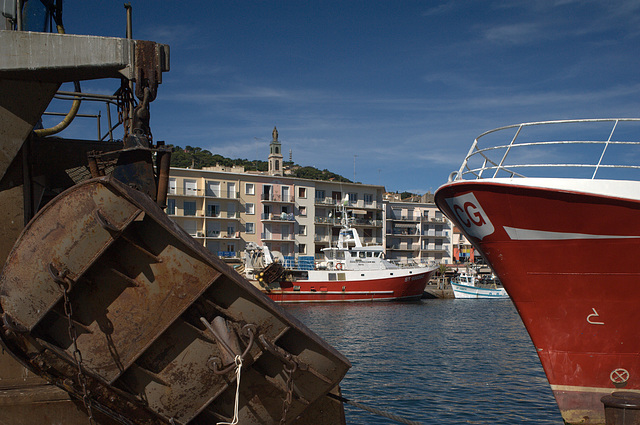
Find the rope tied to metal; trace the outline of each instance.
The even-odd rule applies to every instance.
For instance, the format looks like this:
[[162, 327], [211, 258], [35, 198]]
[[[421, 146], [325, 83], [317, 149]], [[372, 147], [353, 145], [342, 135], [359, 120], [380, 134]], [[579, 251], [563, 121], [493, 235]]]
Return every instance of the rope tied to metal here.
[[236, 375], [236, 391], [234, 407], [234, 416], [231, 422], [219, 422], [215, 425], [237, 425], [239, 422], [239, 416], [238, 412], [239, 408], [239, 401], [240, 385], [242, 364], [243, 364], [242, 356], [236, 354], [235, 359], [235, 363], [236, 367], [235, 371]]
[[410, 420], [388, 412], [362, 404], [358, 402], [351, 400], [345, 398], [328, 392], [327, 397], [334, 399], [343, 403], [349, 404], [353, 406], [369, 412], [380, 416], [385, 417], [399, 423], [410, 425], [423, 425], [422, 423]]

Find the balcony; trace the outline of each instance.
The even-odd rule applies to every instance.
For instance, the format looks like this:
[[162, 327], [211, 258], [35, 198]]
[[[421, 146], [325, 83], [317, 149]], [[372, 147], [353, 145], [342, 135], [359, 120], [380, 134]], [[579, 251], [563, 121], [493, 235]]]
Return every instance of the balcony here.
[[401, 243], [399, 244], [393, 244], [387, 245], [387, 250], [400, 251], [409, 251], [411, 252], [418, 251], [419, 247], [418, 245], [408, 244]]
[[261, 234], [261, 240], [266, 241], [276, 241], [289, 242], [293, 242], [295, 239], [294, 235], [269, 234], [268, 234], [264, 232], [262, 233]]
[[284, 196], [284, 197], [280, 194], [267, 193], [263, 193], [261, 196], [261, 200], [264, 202], [283, 203], [294, 203], [295, 201], [295, 197], [293, 196]]
[[387, 232], [387, 235], [400, 236], [408, 236], [413, 237], [420, 236], [420, 234], [417, 230], [411, 230], [405, 229], [401, 230], [397, 229], [393, 229], [391, 232]]
[[168, 192], [168, 196], [182, 196], [195, 197], [202, 196], [202, 190], [200, 189], [195, 189], [173, 188], [169, 188]]
[[285, 213], [277, 214], [269, 213], [265, 213], [261, 215], [261, 220], [264, 221], [294, 222], [295, 221], [295, 217], [293, 213], [288, 213], [290, 214]]
[[421, 221], [422, 221], [423, 217], [419, 215], [403, 215], [397, 216], [399, 215], [390, 214], [387, 218], [387, 220], [393, 221], [408, 222], [412, 222], [417, 223]]
[[449, 232], [447, 231], [441, 231], [429, 230], [423, 233], [424, 236], [435, 237], [439, 237], [448, 238], [449, 236]]
[[429, 220], [427, 221], [434, 223], [446, 223], [446, 218], [442, 217], [432, 217], [427, 219]]
[[442, 245], [436, 244], [427, 244], [421, 248], [421, 251], [425, 252], [442, 253], [449, 253], [449, 245], [443, 244]]
[[234, 232], [230, 233], [228, 232], [214, 231], [211, 230], [207, 231], [206, 236], [199, 232], [199, 237], [205, 237], [208, 239], [226, 239], [224, 240], [233, 239], [240, 239], [240, 232]]
[[382, 210], [382, 204], [375, 201], [371, 202], [367, 202], [362, 200], [354, 201], [347, 201], [345, 204], [344, 201], [340, 199], [335, 199], [328, 197], [323, 198], [314, 198], [315, 205], [324, 206], [331, 206], [344, 205], [348, 208], [369, 209], [378, 210]]
[[340, 225], [340, 219], [338, 219], [331, 217], [314, 217], [314, 223], [317, 224], [323, 224], [336, 226]]
[[216, 193], [209, 190], [205, 190], [204, 193], [204, 197], [207, 198], [223, 199], [228, 200], [237, 200], [239, 201], [240, 196], [240, 192], [238, 191], [224, 194], [222, 193]]
[[378, 227], [382, 227], [383, 223], [382, 220], [366, 219], [355, 219], [350, 221], [351, 224], [355, 226], [359, 226]]
[[[383, 220], [361, 219], [352, 219], [348, 222], [352, 225], [355, 226], [379, 227], [382, 227], [383, 223]], [[342, 226], [341, 218], [325, 217], [314, 217], [314, 224], [322, 224], [334, 226]]]
[[321, 205], [332, 206], [336, 205], [340, 202], [339, 201], [332, 198], [328, 198], [327, 197], [323, 198], [315, 198], [314, 203], [317, 205]]
[[[211, 219], [239, 220], [240, 218], [240, 213], [236, 211], [237, 212], [215, 212], [207, 211], [204, 215], [204, 217]], [[198, 216], [202, 217], [203, 215], [202, 213], [198, 213]]]

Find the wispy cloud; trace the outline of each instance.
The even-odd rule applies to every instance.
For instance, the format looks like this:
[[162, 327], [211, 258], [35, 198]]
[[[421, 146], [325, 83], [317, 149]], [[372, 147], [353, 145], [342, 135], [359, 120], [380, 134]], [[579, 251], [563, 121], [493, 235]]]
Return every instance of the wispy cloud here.
[[495, 43], [510, 44], [514, 45], [531, 43], [535, 43], [541, 39], [549, 37], [549, 33], [543, 30], [543, 25], [536, 23], [522, 23], [518, 24], [509, 24], [492, 26], [487, 28], [482, 28], [483, 38], [488, 41]]

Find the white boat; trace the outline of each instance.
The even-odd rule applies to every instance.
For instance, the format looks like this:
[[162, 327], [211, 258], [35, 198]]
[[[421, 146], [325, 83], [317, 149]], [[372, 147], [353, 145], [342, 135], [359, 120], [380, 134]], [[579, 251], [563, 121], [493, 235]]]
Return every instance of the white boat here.
[[322, 249], [325, 259], [310, 270], [300, 270], [278, 267], [279, 253], [269, 252], [267, 247], [249, 246], [245, 258], [245, 272], [249, 279], [256, 279], [260, 284], [263, 291], [274, 301], [284, 303], [317, 302], [393, 301], [398, 300], [419, 300], [431, 276], [436, 270], [436, 266], [412, 266], [402, 267], [385, 259], [383, 245], [363, 245], [356, 229], [350, 226], [345, 212], [343, 212], [343, 227], [340, 232], [337, 246]]
[[479, 286], [474, 275], [463, 273], [454, 278], [451, 283], [455, 298], [462, 299], [475, 299], [479, 298], [494, 299], [507, 298], [509, 297], [504, 288], [495, 286]]

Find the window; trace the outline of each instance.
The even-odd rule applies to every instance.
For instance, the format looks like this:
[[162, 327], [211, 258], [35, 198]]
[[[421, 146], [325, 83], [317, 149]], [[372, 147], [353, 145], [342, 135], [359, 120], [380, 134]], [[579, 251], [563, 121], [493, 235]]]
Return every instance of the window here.
[[348, 194], [349, 202], [353, 203], [357, 202], [358, 198], [357, 193], [350, 193]]
[[228, 237], [234, 237], [235, 235], [235, 227], [233, 224], [229, 224], [227, 227], [227, 233]]
[[315, 195], [315, 199], [318, 200], [324, 200], [325, 196], [325, 191], [323, 190], [316, 190]]
[[176, 200], [174, 199], [168, 199], [167, 202], [167, 215], [175, 215], [176, 213]]
[[230, 218], [237, 218], [236, 215], [236, 211], [235, 204], [231, 203], [227, 205], [227, 217]]
[[235, 199], [236, 198], [236, 194], [235, 183], [233, 183], [229, 182], [228, 184], [227, 182], [227, 198], [231, 199]]
[[245, 232], [250, 234], [254, 234], [255, 232], [255, 223], [249, 222], [248, 221], [245, 225]]
[[196, 214], [196, 202], [194, 201], [184, 201], [183, 204], [183, 211], [185, 216], [195, 216]]
[[214, 221], [207, 221], [207, 227], [206, 236], [209, 237], [219, 237], [220, 235], [220, 222]]
[[290, 230], [289, 225], [282, 225], [281, 230], [281, 235], [283, 240], [289, 240], [290, 238]]
[[220, 206], [217, 204], [207, 204], [206, 215], [208, 217], [219, 217], [220, 213]]
[[177, 194], [177, 182], [176, 178], [170, 178], [169, 181], [169, 194]]
[[254, 195], [255, 193], [255, 185], [252, 183], [246, 183], [245, 186], [245, 194], [250, 195]]
[[246, 214], [251, 214], [251, 215], [255, 214], [255, 204], [251, 203], [247, 203], [245, 207]]
[[205, 194], [206, 196], [215, 197], [220, 197], [220, 182], [216, 181], [207, 181], [206, 184], [206, 189]]
[[301, 216], [307, 216], [307, 210], [306, 206], [300, 206], [299, 208], [299, 212]]
[[299, 233], [297, 234], [301, 235], [305, 235], [307, 234], [306, 231], [306, 225], [299, 225]]
[[285, 202], [289, 202], [292, 201], [288, 198], [290, 198], [289, 194], [290, 192], [290, 188], [287, 186], [282, 186], [281, 189], [282, 196], [282, 200]]
[[301, 254], [306, 254], [306, 244], [299, 244], [298, 249], [298, 253]]
[[183, 228], [183, 229], [192, 236], [197, 236], [197, 222], [194, 220], [185, 220], [181, 223]]
[[373, 195], [371, 194], [366, 194], [365, 192], [364, 196], [364, 200], [365, 204], [369, 205], [373, 204]]
[[306, 188], [302, 187], [299, 187], [298, 190], [298, 197], [301, 198], [306, 198], [307, 196]]
[[184, 180], [184, 194], [190, 196], [196, 196], [197, 194], [197, 184], [196, 180]]

